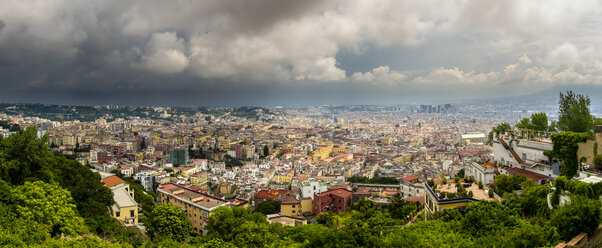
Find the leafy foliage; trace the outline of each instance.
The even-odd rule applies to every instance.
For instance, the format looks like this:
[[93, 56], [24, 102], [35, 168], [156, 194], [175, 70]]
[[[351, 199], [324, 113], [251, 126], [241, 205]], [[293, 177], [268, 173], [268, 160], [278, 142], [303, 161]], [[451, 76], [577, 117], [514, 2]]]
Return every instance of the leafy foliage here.
[[271, 200], [267, 200], [258, 204], [258, 206], [256, 208], [257, 211], [261, 213], [266, 215], [271, 214], [275, 214], [280, 212], [281, 201]]
[[551, 157], [559, 159], [563, 162], [563, 166], [561, 172], [561, 174], [569, 178], [573, 177], [576, 174], [579, 167], [579, 162], [577, 156], [578, 144], [584, 142], [591, 137], [591, 133], [586, 132], [582, 133], [578, 133], [570, 131], [565, 132], [557, 133], [550, 136], [554, 144], [552, 151], [546, 152], [544, 154]]
[[559, 109], [558, 126], [560, 130], [567, 132], [567, 131], [574, 132], [588, 132], [592, 130], [593, 126], [593, 118], [590, 113], [589, 108], [591, 102], [589, 97], [580, 94], [576, 94], [572, 91], [568, 91], [563, 94], [561, 91], [559, 98]]
[[34, 182], [27, 182], [23, 185], [15, 188], [13, 193], [16, 206], [16, 212], [24, 219], [37, 222], [52, 227], [53, 232], [53, 236], [59, 233], [73, 236], [83, 233], [86, 229], [83, 218], [79, 217], [72, 199], [70, 193], [56, 185], [49, 184], [39, 181]]
[[523, 182], [527, 180], [525, 176], [523, 175], [516, 175], [510, 176], [501, 174], [495, 176], [495, 182], [493, 186], [495, 190], [498, 195], [502, 195], [504, 193], [511, 193], [515, 190], [517, 190], [521, 189], [521, 186]]
[[508, 132], [514, 132], [514, 131], [513, 127], [509, 124], [504, 122], [493, 128], [491, 132], [489, 132], [488, 137], [488, 144], [491, 145], [493, 144], [493, 140], [494, 134], [499, 135]]
[[598, 200], [589, 199], [584, 197], [575, 196], [570, 203], [559, 209], [554, 212], [551, 217], [551, 224], [556, 227], [562, 240], [569, 240], [573, 237], [581, 232], [594, 233], [600, 222], [602, 203]]
[[[135, 244], [143, 242], [141, 237], [135, 232], [127, 230], [107, 214], [107, 207], [114, 203], [111, 191], [102, 183], [99, 175], [76, 161], [51, 152], [46, 145], [47, 137], [38, 138], [36, 128], [31, 126], [21, 132], [4, 139], [0, 137], [0, 179], [7, 182], [6, 187], [16, 187], [26, 184], [32, 186], [31, 182], [40, 181], [53, 186], [48, 189], [54, 192], [61, 192], [60, 188], [67, 191], [76, 207], [76, 215], [72, 217], [74, 221], [83, 216], [87, 230], [104, 238], [113, 241], [120, 240]], [[51, 233], [61, 233], [60, 225]], [[17, 222], [23, 222], [23, 219], [18, 219]], [[70, 206], [65, 202], [64, 206]], [[80, 228], [76, 229], [79, 233]]]
[[147, 233], [152, 238], [165, 238], [177, 241], [183, 241], [188, 237], [192, 229], [192, 225], [184, 212], [177, 207], [172, 205], [162, 204], [157, 204], [154, 208], [148, 219]]

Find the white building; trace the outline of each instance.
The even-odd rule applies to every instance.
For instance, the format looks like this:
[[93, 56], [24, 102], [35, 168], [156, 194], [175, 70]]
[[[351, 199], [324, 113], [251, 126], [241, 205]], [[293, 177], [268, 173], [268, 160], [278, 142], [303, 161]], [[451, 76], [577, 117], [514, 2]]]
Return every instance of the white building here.
[[132, 176], [134, 171], [132, 166], [122, 165], [120, 168], [120, 172], [126, 177], [130, 177]]
[[156, 176], [160, 175], [159, 174], [158, 172], [154, 171], [143, 171], [145, 172], [140, 172], [136, 173], [133, 177], [135, 180], [139, 180], [142, 187], [145, 191], [153, 191], [154, 193], [154, 185], [156, 181]]
[[315, 194], [316, 194], [324, 192], [328, 190], [326, 182], [314, 178], [310, 178], [306, 180], [299, 183], [299, 188], [301, 192], [301, 197], [303, 198], [310, 197], [313, 201], [314, 195]]
[[467, 176], [473, 176], [476, 180], [481, 182], [486, 185], [488, 184], [492, 184], [494, 182], [495, 178], [495, 170], [493, 166], [494, 165], [489, 163], [483, 164], [479, 164], [475, 162], [472, 162], [466, 172]]
[[553, 150], [553, 144], [548, 142], [544, 142], [520, 139], [517, 139], [510, 135], [501, 135], [501, 137], [494, 137], [493, 144], [494, 160], [497, 165], [501, 168], [500, 173], [507, 174], [522, 174], [536, 182], [542, 183], [560, 175], [560, 163], [545, 155], [544, 152]]
[[411, 196], [424, 196], [424, 188], [422, 184], [420, 183], [413, 183], [407, 182], [402, 180], [402, 181], [400, 185], [400, 189], [399, 193], [403, 198]]
[[471, 133], [469, 134], [465, 134], [461, 135], [461, 142], [464, 144], [474, 144], [472, 143], [479, 144], [483, 144], [485, 143], [487, 138], [485, 134], [483, 133]]

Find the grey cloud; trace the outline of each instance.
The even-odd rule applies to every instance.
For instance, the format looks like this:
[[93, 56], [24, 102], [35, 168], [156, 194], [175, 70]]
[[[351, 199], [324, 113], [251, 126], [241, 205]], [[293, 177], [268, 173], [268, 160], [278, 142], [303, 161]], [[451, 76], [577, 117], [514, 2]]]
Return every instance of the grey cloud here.
[[[602, 48], [597, 23], [602, 23], [599, 3], [586, 0], [575, 3], [560, 1], [452, 1], [436, 0], [414, 1], [283, 1], [279, 0], [141, 1], [69, 1], [58, 2], [6, 0], [0, 10], [0, 100], [52, 101], [57, 102], [203, 105], [286, 104], [365, 103], [407, 101], [418, 95], [420, 99], [443, 97], [458, 98], [474, 95], [513, 94], [520, 88], [530, 91], [568, 83], [602, 83], [602, 57], [594, 52]], [[524, 54], [531, 62], [526, 65], [517, 60]]]

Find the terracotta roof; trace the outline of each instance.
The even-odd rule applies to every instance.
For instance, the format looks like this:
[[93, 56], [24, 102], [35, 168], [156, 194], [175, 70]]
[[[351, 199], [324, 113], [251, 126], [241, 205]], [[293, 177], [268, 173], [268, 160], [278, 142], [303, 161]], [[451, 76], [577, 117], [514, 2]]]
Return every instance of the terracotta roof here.
[[361, 187], [363, 188], [358, 188], [354, 194], [370, 194], [371, 190], [367, 188], [365, 188]]
[[424, 202], [424, 197], [422, 196], [409, 196], [403, 199], [407, 202], [417, 202], [423, 204]]
[[109, 187], [114, 187], [112, 186], [118, 185], [122, 183], [124, 183], [124, 181], [118, 177], [114, 175], [103, 179], [102, 178], [102, 182]]
[[418, 176], [410, 175], [412, 176], [408, 176], [401, 178], [404, 180], [408, 181], [412, 181], [420, 178]]
[[270, 199], [275, 199], [282, 195], [287, 194], [290, 192], [287, 190], [261, 190], [255, 194], [255, 197], [258, 197]]
[[345, 197], [350, 196], [354, 193], [353, 192], [346, 189], [340, 188], [336, 189], [334, 189], [317, 194], [319, 197], [329, 195], [337, 195], [341, 197]]
[[504, 169], [514, 175], [523, 175], [527, 178], [528, 178], [532, 179], [534, 182], [538, 182], [541, 180], [549, 178], [549, 176], [544, 175], [526, 170], [524, 169], [512, 167], [508, 167]]
[[286, 204], [284, 205], [293, 204], [300, 204], [300, 201], [295, 198], [297, 197], [292, 196], [288, 196], [286, 197], [285, 197], [281, 204]]

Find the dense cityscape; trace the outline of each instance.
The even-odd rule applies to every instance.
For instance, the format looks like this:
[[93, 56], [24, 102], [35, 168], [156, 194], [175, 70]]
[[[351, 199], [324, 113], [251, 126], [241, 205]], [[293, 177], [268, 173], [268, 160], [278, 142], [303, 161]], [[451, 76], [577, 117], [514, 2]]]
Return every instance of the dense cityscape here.
[[[69, 160], [85, 174], [112, 194], [104, 211], [101, 202], [95, 214], [114, 224], [90, 222], [84, 212], [79, 212], [91, 230], [104, 239], [124, 245], [167, 246], [197, 245], [266, 246], [268, 237], [253, 241], [234, 230], [229, 215], [225, 209], [232, 209], [239, 220], [299, 228], [316, 225], [332, 228], [353, 229], [346, 219], [363, 218], [369, 223], [376, 217], [380, 224], [365, 226], [368, 232], [380, 231], [381, 241], [371, 241], [356, 237], [350, 246], [398, 246], [403, 239], [390, 238], [396, 232], [390, 228], [414, 227], [419, 229], [436, 222], [445, 223], [458, 218], [468, 218], [472, 204], [493, 202], [496, 206], [479, 206], [486, 219], [504, 206], [525, 217], [552, 218], [548, 224], [512, 224], [506, 228], [531, 228], [527, 237], [519, 238], [512, 246], [572, 245], [589, 242], [586, 234], [599, 232], [581, 218], [571, 231], [556, 222], [554, 214], [564, 209], [559, 207], [571, 203], [571, 192], [596, 199], [601, 194], [597, 146], [602, 130], [592, 129], [595, 135], [583, 136], [576, 152], [580, 165], [571, 172], [567, 156], [555, 155], [554, 134], [563, 130], [567, 114], [557, 110], [548, 114], [535, 109], [553, 110], [553, 105], [510, 106], [481, 104], [317, 106], [264, 108], [256, 107], [222, 108], [166, 107], [82, 106], [4, 103], [0, 114], [5, 160], [3, 167], [9, 182], [24, 183], [30, 189], [52, 185], [32, 185], [30, 177], [39, 173], [23, 168], [41, 162], [10, 162], [14, 147], [30, 146], [27, 142], [35, 143], [39, 153]], [[62, 235], [73, 235], [83, 232], [66, 228], [72, 224], [51, 220]], [[424, 240], [406, 246], [431, 246], [443, 240]], [[330, 241], [312, 241], [308, 245], [338, 246]], [[486, 239], [477, 235], [475, 242], [463, 244], [483, 246]], [[276, 246], [289, 246], [296, 242], [282, 238]], [[595, 228], [600, 220], [599, 206], [593, 219]], [[22, 243], [2, 243], [6, 245], [34, 245], [22, 238]], [[563, 98], [584, 98], [569, 91]], [[441, 246], [464, 246], [444, 240]], [[600, 120], [592, 116], [588, 125], [595, 126]], [[170, 223], [169, 215], [178, 216], [178, 223]], [[106, 245], [88, 239], [86, 245]], [[32, 151], [24, 156], [42, 156]], [[493, 239], [502, 243], [506, 236]], [[476, 222], [474, 228], [487, 228]], [[540, 235], [535, 242], [529, 235]], [[78, 205], [73, 211], [85, 211]], [[560, 180], [567, 186], [558, 186]]]

